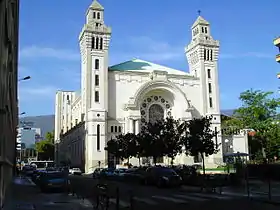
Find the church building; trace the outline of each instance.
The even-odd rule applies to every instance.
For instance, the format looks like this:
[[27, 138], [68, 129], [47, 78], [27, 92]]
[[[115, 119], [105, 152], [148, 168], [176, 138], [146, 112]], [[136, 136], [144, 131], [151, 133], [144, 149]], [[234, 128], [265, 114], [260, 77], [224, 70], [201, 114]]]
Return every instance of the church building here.
[[[67, 162], [73, 166], [84, 168], [86, 173], [91, 173], [97, 166], [106, 167], [109, 161], [107, 152], [104, 148], [109, 140], [122, 133], [139, 133], [142, 123], [172, 116], [177, 119], [186, 120], [209, 115], [213, 116], [212, 129], [217, 131], [221, 129], [218, 69], [219, 42], [212, 37], [210, 25], [203, 17], [199, 16], [191, 27], [192, 37], [189, 44], [182, 49], [182, 53], [184, 52], [189, 65], [189, 72], [175, 69], [139, 59], [132, 59], [109, 67], [109, 50], [112, 31], [104, 22], [105, 11], [102, 5], [94, 0], [88, 9], [86, 15], [86, 20], [79, 37], [81, 60], [81, 91], [60, 91], [56, 93], [55, 117], [56, 162]], [[175, 159], [175, 164], [190, 164], [199, 163], [200, 159], [179, 154]], [[206, 158], [206, 165], [213, 167], [222, 164], [222, 151], [216, 154]], [[221, 135], [212, 140], [217, 144], [221, 144]], [[138, 160], [131, 160], [132, 165], [138, 165]], [[163, 163], [168, 164], [168, 159], [163, 157]]]

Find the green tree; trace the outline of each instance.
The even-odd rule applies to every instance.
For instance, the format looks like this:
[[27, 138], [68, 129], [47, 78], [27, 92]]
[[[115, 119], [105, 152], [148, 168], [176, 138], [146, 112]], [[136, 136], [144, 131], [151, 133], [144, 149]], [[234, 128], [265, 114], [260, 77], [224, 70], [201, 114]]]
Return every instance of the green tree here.
[[185, 147], [186, 151], [186, 155], [196, 156], [200, 155], [202, 159], [203, 167], [203, 173], [205, 176], [205, 156], [207, 157], [208, 156], [217, 153], [218, 149], [213, 140], [213, 139], [217, 134], [216, 132], [211, 129], [211, 123], [212, 117], [204, 117], [197, 119], [193, 119], [187, 122], [185, 122], [186, 134], [186, 135], [182, 137], [182, 141]]
[[38, 154], [38, 159], [43, 160], [53, 160], [54, 158], [54, 149], [55, 151], [54, 142], [54, 137], [53, 132], [48, 132], [46, 135], [45, 140], [43, 140], [41, 141], [36, 143], [35, 147]]
[[163, 154], [171, 158], [171, 163], [173, 166], [174, 157], [175, 159], [176, 155], [182, 152], [182, 143], [180, 140], [182, 133], [180, 130], [180, 121], [175, 119], [171, 117], [167, 118], [166, 118], [163, 125], [163, 132], [162, 136], [164, 144], [164, 150]]
[[120, 146], [119, 141], [116, 140], [118, 139], [112, 139], [107, 142], [107, 145], [104, 149], [108, 151], [109, 154], [113, 155], [115, 159], [122, 159], [122, 154], [123, 156], [121, 149], [121, 144]]
[[275, 129], [275, 126], [272, 130], [271, 128], [279, 116], [277, 114], [277, 110], [280, 106], [280, 99], [272, 97], [273, 92], [265, 92], [258, 90], [254, 90], [250, 89], [241, 93], [239, 98], [242, 102], [242, 106], [235, 111], [233, 117], [226, 122], [226, 126], [235, 127], [239, 129], [251, 129], [255, 131], [256, 135], [251, 138], [251, 145], [254, 151], [255, 157], [258, 152], [261, 152], [263, 158], [266, 158], [266, 152], [270, 144], [269, 142], [272, 137], [271, 132], [273, 133]]
[[141, 131], [140, 134], [139, 143], [141, 146], [142, 156], [145, 157], [150, 158], [148, 157], [153, 157], [153, 161], [156, 166], [156, 163], [158, 158], [163, 156], [165, 152], [165, 144], [163, 140], [164, 122], [162, 121], [158, 121], [154, 123], [147, 123], [143, 126]]

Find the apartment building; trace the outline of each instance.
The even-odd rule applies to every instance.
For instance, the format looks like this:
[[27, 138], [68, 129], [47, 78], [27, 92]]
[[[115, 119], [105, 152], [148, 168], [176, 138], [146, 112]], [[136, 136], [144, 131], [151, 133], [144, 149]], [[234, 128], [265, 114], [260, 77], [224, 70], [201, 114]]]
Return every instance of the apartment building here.
[[18, 46], [19, 12], [19, 0], [0, 0], [0, 209], [4, 208], [5, 197], [13, 176], [13, 170], [15, 161], [16, 147], [16, 135], [18, 120], [18, 103], [17, 99], [18, 97], [17, 93], [18, 71]]

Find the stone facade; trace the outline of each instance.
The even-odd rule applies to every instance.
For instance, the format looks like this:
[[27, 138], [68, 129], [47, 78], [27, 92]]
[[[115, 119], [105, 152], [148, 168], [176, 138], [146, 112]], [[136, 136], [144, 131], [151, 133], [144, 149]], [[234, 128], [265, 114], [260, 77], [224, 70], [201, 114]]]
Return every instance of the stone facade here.
[[18, 62], [18, 33], [19, 23], [18, 19], [19, 5], [18, 0], [1, 0], [0, 3], [0, 209], [3, 208], [5, 196], [10, 185], [13, 175], [13, 167], [15, 162], [16, 150], [16, 133], [18, 121], [18, 112], [17, 91], [18, 69], [17, 70]]
[[[199, 16], [191, 28], [192, 38], [189, 45], [185, 47], [185, 54], [189, 64], [189, 72], [185, 72], [138, 59], [128, 61], [109, 67], [108, 65], [111, 28], [104, 24], [104, 8], [95, 0], [86, 12], [86, 22], [79, 37], [81, 54], [81, 88], [80, 92], [64, 91], [58, 91], [56, 95], [56, 111], [55, 138], [57, 145], [57, 154], [65, 157], [61, 151], [65, 151], [65, 145], [61, 147], [63, 141], [67, 138], [69, 142], [79, 140], [83, 146], [84, 165], [85, 171], [89, 173], [100, 164], [105, 167], [108, 163], [108, 155], [104, 148], [108, 140], [122, 133], [138, 133], [142, 123], [164, 117], [171, 116], [178, 119], [187, 120], [197, 117], [209, 115], [213, 116], [212, 130], [220, 131], [221, 127], [219, 93], [218, 70], [217, 66], [219, 50], [219, 42], [213, 39], [211, 35], [210, 24], [203, 18]], [[206, 162], [210, 167], [222, 163], [222, 151], [208, 158]], [[182, 164], [193, 164], [195, 159], [181, 155], [175, 158], [175, 163]], [[81, 158], [80, 153], [74, 153], [70, 148], [68, 157], [72, 158], [71, 162], [79, 162], [74, 158]], [[78, 129], [77, 125], [84, 121], [84, 130], [74, 136], [72, 130]], [[214, 140], [217, 144], [221, 144], [221, 137], [219, 134]], [[132, 160], [132, 164], [137, 165], [138, 160]], [[163, 162], [168, 164], [168, 159], [164, 158]]]

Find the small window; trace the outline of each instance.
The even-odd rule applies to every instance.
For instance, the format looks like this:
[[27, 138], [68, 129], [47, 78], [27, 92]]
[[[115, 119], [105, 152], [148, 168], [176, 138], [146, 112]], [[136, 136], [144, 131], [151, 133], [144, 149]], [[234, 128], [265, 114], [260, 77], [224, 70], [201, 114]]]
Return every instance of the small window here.
[[99, 68], [99, 59], [95, 59], [95, 70], [98, 70]]
[[97, 15], [97, 19], [100, 19], [100, 13], [98, 11]]
[[212, 87], [211, 83], [208, 83], [208, 89], [209, 93], [212, 93]]
[[69, 95], [67, 95], [66, 98], [67, 101], [71, 100], [69, 99]]
[[120, 125], [119, 127], [119, 131], [121, 134], [122, 130], [122, 127]]
[[99, 49], [99, 39], [100, 38], [96, 37], [95, 44], [95, 49]]
[[114, 131], [114, 126], [111, 126], [111, 133], [115, 132]]
[[104, 49], [103, 48], [103, 38], [100, 38], [100, 50]]
[[96, 12], [93, 12], [93, 17], [95, 20], [96, 16]]
[[202, 27], [202, 33], [204, 33], [204, 27]]
[[94, 24], [96, 25], [97, 28], [99, 25], [99, 23]]
[[211, 69], [207, 69], [208, 80], [209, 79], [211, 79]]
[[97, 150], [100, 151], [100, 126], [98, 123], [97, 128]]
[[204, 50], [204, 60], [208, 59], [207, 58], [207, 53], [205, 48]]
[[95, 85], [98, 86], [99, 86], [99, 75], [95, 75]]
[[115, 132], [118, 132], [118, 128], [119, 127], [115, 126]]
[[212, 97], [209, 97], [209, 107], [212, 108], [213, 108], [213, 106]]
[[204, 30], [205, 30], [205, 33], [208, 33], [207, 28], [206, 26]]
[[210, 59], [212, 62], [213, 58], [213, 50], [210, 50]]
[[99, 102], [99, 91], [95, 91], [95, 102]]

